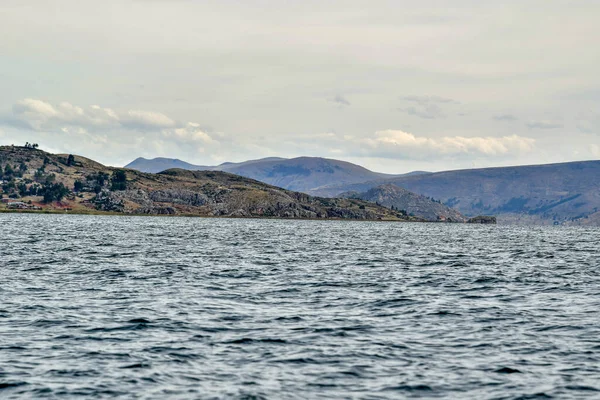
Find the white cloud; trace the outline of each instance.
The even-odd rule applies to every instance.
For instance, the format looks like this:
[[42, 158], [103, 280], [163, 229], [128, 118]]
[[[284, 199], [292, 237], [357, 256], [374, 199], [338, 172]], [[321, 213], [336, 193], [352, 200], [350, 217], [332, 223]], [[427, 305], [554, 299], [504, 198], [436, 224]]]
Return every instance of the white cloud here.
[[162, 113], [142, 110], [131, 110], [121, 113], [109, 108], [105, 108], [95, 105], [85, 108], [66, 102], [62, 102], [56, 105], [37, 99], [28, 98], [20, 101], [13, 105], [13, 118], [33, 130], [42, 131], [62, 130], [66, 127], [79, 127], [88, 130], [106, 129], [111, 127], [117, 129], [129, 129], [145, 131], [184, 128], [188, 126], [179, 123]]
[[57, 110], [51, 105], [40, 100], [32, 99], [28, 98], [17, 102], [13, 107], [13, 112], [18, 115], [27, 115], [36, 116], [42, 118], [50, 118], [58, 115]]
[[12, 116], [3, 119], [7, 127], [22, 130], [25, 126], [30, 131], [26, 134], [42, 143], [62, 143], [63, 150], [95, 158], [103, 154], [109, 154], [123, 162], [132, 157], [142, 154], [147, 155], [176, 156], [183, 153], [189, 158], [198, 153], [205, 153], [207, 148], [216, 149], [220, 143], [203, 130], [197, 122], [180, 123], [160, 112], [137, 110], [121, 112], [95, 105], [83, 107], [64, 102], [53, 104], [42, 100], [27, 98], [15, 103], [12, 108]]
[[164, 137], [187, 143], [198, 143], [213, 144], [218, 142], [200, 128], [200, 124], [191, 122], [190, 122], [184, 127], [177, 128], [162, 131]]
[[62, 102], [56, 105], [37, 99], [28, 98], [18, 101], [12, 108], [14, 119], [33, 130], [40, 131], [53, 130], [60, 129], [66, 125], [71, 126], [79, 126], [87, 128], [99, 127], [116, 126], [120, 124], [120, 118], [113, 110], [100, 107], [96, 105], [85, 109], [81, 107], [73, 105], [67, 102]]
[[148, 111], [136, 110], [131, 110], [121, 117], [123, 127], [124, 126], [139, 129], [158, 129], [175, 127], [177, 124], [174, 120], [161, 113]]
[[97, 105], [92, 105], [88, 111], [88, 115], [92, 121], [94, 121], [98, 124], [102, 124], [103, 120], [110, 123], [115, 123], [119, 121], [119, 117], [117, 113], [113, 110], [109, 108], [103, 108]]
[[600, 146], [595, 144], [592, 144], [590, 148], [591, 153], [593, 157], [595, 157], [600, 158]]
[[500, 137], [465, 137], [459, 136], [435, 138], [421, 137], [399, 130], [386, 130], [376, 132], [374, 137], [358, 140], [358, 143], [364, 145], [360, 150], [370, 156], [378, 156], [387, 158], [410, 159], [420, 159], [439, 156], [450, 157], [469, 155], [474, 156], [486, 156], [490, 157], [509, 156], [532, 151], [535, 144], [535, 139], [515, 135]]

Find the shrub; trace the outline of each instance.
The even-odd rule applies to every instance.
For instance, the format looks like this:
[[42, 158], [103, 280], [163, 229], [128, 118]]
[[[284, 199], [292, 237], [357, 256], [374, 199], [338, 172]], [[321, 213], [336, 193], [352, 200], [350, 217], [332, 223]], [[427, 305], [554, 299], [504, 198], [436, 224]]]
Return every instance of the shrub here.
[[70, 191], [61, 183], [54, 183], [56, 184], [49, 185], [41, 189], [44, 203], [49, 203], [53, 201], [61, 201]]
[[74, 183], [74, 191], [76, 192], [80, 192], [83, 188], [83, 183], [81, 181], [77, 180]]
[[126, 188], [126, 174], [124, 170], [115, 170], [112, 175], [111, 183], [111, 190], [114, 191], [118, 191], [125, 190]]

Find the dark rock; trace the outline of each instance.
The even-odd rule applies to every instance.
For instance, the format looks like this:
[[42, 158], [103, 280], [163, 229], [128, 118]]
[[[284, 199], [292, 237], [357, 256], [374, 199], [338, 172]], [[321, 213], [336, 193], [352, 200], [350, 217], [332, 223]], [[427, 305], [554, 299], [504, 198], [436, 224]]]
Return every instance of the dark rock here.
[[163, 215], [173, 215], [177, 214], [176, 210], [172, 207], [151, 206], [149, 207], [141, 207], [135, 210], [134, 213], [139, 214]]
[[522, 373], [519, 370], [508, 367], [503, 367], [498, 369], [494, 372], [499, 373], [505, 374]]
[[496, 217], [492, 216], [478, 216], [476, 217], [470, 218], [467, 222], [467, 223], [474, 224], [497, 224], [497, 220]]

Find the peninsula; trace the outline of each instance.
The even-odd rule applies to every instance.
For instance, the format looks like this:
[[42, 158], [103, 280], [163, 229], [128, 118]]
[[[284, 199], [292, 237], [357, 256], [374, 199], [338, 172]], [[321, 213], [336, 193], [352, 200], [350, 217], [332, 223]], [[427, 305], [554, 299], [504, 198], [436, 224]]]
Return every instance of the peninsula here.
[[0, 146], [0, 178], [1, 190], [0, 211], [31, 212], [55, 212], [160, 215], [176, 215], [218, 217], [272, 217], [279, 218], [425, 221], [417, 216], [410, 215], [403, 210], [392, 209], [360, 199], [348, 198], [321, 198], [272, 186], [255, 180], [220, 171], [191, 171], [179, 169], [170, 169], [157, 173], [146, 173], [130, 169], [109, 167], [81, 156], [64, 154], [50, 154], [28, 143], [24, 146]]

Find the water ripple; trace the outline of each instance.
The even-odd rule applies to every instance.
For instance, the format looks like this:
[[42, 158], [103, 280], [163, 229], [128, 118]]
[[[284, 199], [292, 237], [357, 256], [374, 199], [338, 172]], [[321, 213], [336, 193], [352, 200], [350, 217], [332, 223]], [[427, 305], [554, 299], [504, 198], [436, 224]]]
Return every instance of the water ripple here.
[[330, 221], [305, 221], [0, 214], [3, 237], [0, 247], [0, 398], [172, 398], [299, 399], [353, 398], [370, 399], [429, 398], [491, 399], [600, 398], [600, 324], [597, 313], [600, 306], [600, 249], [598, 229], [555, 227], [541, 228]]

